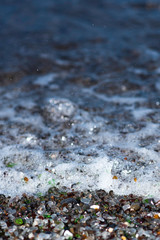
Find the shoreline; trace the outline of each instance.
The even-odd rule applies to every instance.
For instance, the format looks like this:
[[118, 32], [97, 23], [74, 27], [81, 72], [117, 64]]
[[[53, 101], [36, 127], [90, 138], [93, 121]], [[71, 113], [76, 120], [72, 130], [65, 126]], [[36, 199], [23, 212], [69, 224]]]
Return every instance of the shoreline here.
[[156, 202], [152, 198], [148, 199], [138, 196], [132, 194], [123, 196], [115, 195], [112, 190], [108, 193], [103, 190], [91, 191], [86, 191], [82, 192], [73, 190], [69, 192], [69, 189], [64, 188], [60, 189], [54, 187], [49, 189], [45, 195], [33, 196], [28, 196], [25, 194], [21, 197], [10, 198], [0, 194], [0, 239], [39, 239], [57, 239], [61, 240], [66, 239], [86, 239], [90, 240], [99, 239], [140, 239], [160, 239], [160, 201]]

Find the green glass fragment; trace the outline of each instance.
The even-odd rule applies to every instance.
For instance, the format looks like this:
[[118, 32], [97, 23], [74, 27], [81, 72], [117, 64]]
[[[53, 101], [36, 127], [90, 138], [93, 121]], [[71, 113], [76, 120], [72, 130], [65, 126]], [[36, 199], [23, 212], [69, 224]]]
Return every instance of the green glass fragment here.
[[22, 218], [19, 218], [15, 219], [15, 224], [18, 225], [23, 225], [24, 223], [23, 219]]
[[5, 166], [11, 168], [15, 166], [17, 164], [13, 163], [9, 163]]
[[47, 214], [46, 215], [45, 213], [44, 218], [51, 218], [51, 215]]

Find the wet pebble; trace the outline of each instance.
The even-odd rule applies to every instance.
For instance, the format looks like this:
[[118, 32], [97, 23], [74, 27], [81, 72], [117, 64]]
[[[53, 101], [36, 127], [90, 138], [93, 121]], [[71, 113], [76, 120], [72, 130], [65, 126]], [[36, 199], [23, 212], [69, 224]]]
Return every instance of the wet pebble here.
[[127, 204], [122, 207], [123, 209], [123, 211], [125, 211], [129, 209], [130, 209], [131, 205], [130, 207], [130, 204]]
[[[92, 194], [77, 192], [66, 192], [66, 194], [61, 194], [62, 191], [55, 188], [53, 188], [51, 193], [50, 191], [41, 199], [37, 197], [30, 197], [26, 195], [25, 197], [12, 199], [11, 203], [7, 202], [7, 198], [3, 198], [3, 202], [0, 208], [5, 209], [0, 216], [0, 224], [1, 228], [0, 233], [3, 239], [7, 238], [12, 239], [12, 236], [22, 239], [88, 239], [108, 239], [112, 238], [119, 239], [147, 239], [154, 240], [159, 234], [159, 213], [158, 206], [152, 201], [146, 202], [141, 198], [134, 196], [119, 196], [115, 195], [111, 197], [110, 195], [103, 191], [92, 192]], [[21, 211], [24, 209], [29, 209], [26, 211]], [[67, 198], [65, 196], [73, 196]]]
[[44, 115], [45, 119], [47, 119], [51, 122], [63, 122], [67, 121], [72, 118], [76, 110], [76, 108], [75, 106], [70, 100], [61, 98], [50, 98], [46, 103], [44, 109]]
[[130, 207], [130, 210], [133, 211], [138, 211], [139, 210], [141, 206], [140, 207], [140, 203], [132, 203]]

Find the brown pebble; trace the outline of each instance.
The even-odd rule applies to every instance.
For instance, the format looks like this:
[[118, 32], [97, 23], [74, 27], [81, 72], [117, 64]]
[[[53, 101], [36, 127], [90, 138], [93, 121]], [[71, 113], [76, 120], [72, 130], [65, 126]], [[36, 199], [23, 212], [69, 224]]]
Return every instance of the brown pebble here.
[[132, 203], [131, 206], [130, 210], [133, 211], [138, 211], [140, 208], [140, 203]]
[[114, 197], [114, 194], [113, 190], [110, 190], [109, 192], [109, 196]]
[[74, 233], [74, 228], [70, 228], [70, 231], [73, 235]]
[[160, 207], [160, 200], [156, 202], [155, 205], [158, 207]]

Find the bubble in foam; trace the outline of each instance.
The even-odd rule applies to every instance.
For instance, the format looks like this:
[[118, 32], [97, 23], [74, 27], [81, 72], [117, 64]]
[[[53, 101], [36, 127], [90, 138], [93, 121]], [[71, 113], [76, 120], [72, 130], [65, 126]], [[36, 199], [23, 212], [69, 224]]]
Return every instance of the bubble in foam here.
[[46, 103], [44, 110], [45, 119], [46, 118], [50, 120], [48, 121], [55, 122], [63, 122], [67, 121], [72, 118], [75, 113], [76, 109], [76, 108], [75, 104], [70, 101], [71, 100], [60, 98], [50, 98]]

